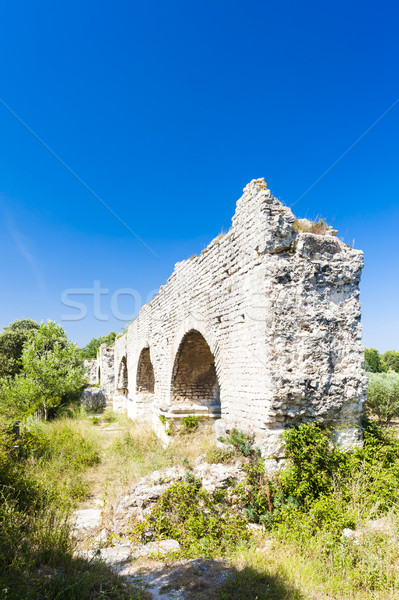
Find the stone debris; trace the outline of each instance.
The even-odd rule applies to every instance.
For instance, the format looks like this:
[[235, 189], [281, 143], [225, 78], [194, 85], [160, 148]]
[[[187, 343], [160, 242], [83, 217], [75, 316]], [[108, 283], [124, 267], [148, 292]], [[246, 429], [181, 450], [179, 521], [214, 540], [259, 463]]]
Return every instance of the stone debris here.
[[170, 539], [165, 540], [150, 542], [145, 544], [141, 544], [132, 548], [131, 556], [134, 558], [147, 557], [153, 555], [157, 555], [161, 556], [167, 554], [171, 552], [175, 553], [179, 553], [181, 551], [180, 544], [176, 540]]
[[84, 389], [81, 395], [80, 402], [83, 407], [89, 412], [101, 412], [105, 408], [106, 404], [106, 396], [101, 388], [93, 387], [89, 387]]
[[381, 534], [385, 535], [389, 537], [394, 537], [396, 533], [396, 527], [394, 523], [387, 517], [383, 517], [367, 521], [362, 529], [367, 533], [374, 533]]
[[72, 531], [75, 537], [79, 538], [84, 537], [89, 535], [91, 536], [101, 527], [102, 521], [102, 511], [99, 509], [90, 508], [75, 511], [72, 516]]
[[208, 600], [214, 590], [233, 574], [233, 569], [223, 560], [214, 560], [198, 558], [189, 560], [180, 560], [167, 564], [153, 560], [144, 562], [140, 560], [123, 564], [118, 572], [119, 575], [124, 577], [133, 584], [141, 585], [151, 593], [153, 600]]
[[387, 516], [375, 519], [366, 521], [358, 530], [353, 530], [349, 528], [342, 529], [342, 537], [345, 538], [350, 539], [357, 544], [368, 535], [372, 535], [379, 534], [388, 537], [395, 537], [396, 533], [396, 527]]
[[79, 557], [91, 560], [97, 559], [102, 560], [111, 566], [117, 567], [122, 563], [135, 559], [146, 557], [157, 557], [172, 553], [178, 553], [181, 551], [180, 544], [175, 540], [167, 539], [159, 541], [143, 544], [133, 545], [132, 543], [122, 544], [116, 544], [110, 547], [88, 550], [83, 550], [76, 553]]
[[[134, 520], [143, 520], [149, 513], [160, 496], [174, 483], [185, 479], [188, 471], [181, 467], [173, 467], [163, 471], [156, 471], [142, 479], [131, 488], [129, 493], [118, 498], [113, 510], [113, 526], [114, 532], [120, 534], [129, 530]], [[202, 487], [210, 493], [244, 481], [246, 474], [239, 462], [232, 464], [209, 464], [204, 462], [195, 465], [193, 469], [189, 471], [190, 476], [202, 480]]]

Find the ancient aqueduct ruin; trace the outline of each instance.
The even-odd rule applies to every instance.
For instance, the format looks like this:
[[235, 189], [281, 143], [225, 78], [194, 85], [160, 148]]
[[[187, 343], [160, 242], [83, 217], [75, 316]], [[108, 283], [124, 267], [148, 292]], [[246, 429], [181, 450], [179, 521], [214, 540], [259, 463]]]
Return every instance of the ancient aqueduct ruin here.
[[91, 383], [100, 383], [108, 397], [113, 399], [115, 409], [125, 409], [130, 418], [149, 418], [160, 435], [165, 435], [164, 427], [168, 420], [176, 422], [187, 415], [196, 415], [213, 420], [218, 435], [235, 427], [254, 434], [264, 457], [281, 457], [280, 440], [284, 428], [299, 421], [318, 420], [336, 429], [339, 442], [345, 445], [357, 444], [361, 438], [360, 421], [363, 409], [367, 380], [361, 366], [362, 359], [359, 286], [364, 254], [340, 241], [330, 226], [317, 233], [306, 231], [310, 227], [300, 227], [290, 209], [272, 196], [263, 179], [250, 181], [238, 202], [230, 230], [212, 241], [198, 256], [176, 264], [174, 272], [153, 300], [143, 307], [124, 335], [117, 338], [114, 347], [101, 346], [97, 359], [90, 363]]

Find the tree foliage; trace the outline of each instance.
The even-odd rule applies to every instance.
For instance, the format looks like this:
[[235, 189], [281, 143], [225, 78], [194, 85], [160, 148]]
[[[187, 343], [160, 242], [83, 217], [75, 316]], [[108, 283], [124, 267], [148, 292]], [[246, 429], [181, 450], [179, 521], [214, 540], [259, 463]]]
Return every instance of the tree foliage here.
[[13, 322], [9, 325], [5, 327], [0, 335], [0, 377], [14, 376], [22, 370], [22, 363], [21, 359], [24, 344], [28, 340], [30, 336], [38, 330], [39, 326], [36, 322], [30, 319], [21, 319]]
[[374, 348], [368, 348], [370, 349], [365, 349], [364, 353], [365, 363], [365, 367], [367, 371], [375, 373], [379, 373], [386, 372], [388, 369], [387, 365], [384, 362], [378, 350]]
[[387, 369], [394, 371], [394, 372], [399, 373], [399, 352], [393, 351], [394, 350], [390, 350], [385, 352], [382, 356], [382, 360], [384, 364], [389, 368]]
[[84, 360], [90, 360], [96, 358], [97, 352], [101, 344], [106, 343], [108, 346], [114, 343], [116, 335], [114, 331], [111, 331], [107, 336], [103, 336], [96, 338], [92, 338], [86, 346], [80, 350], [81, 356]]
[[393, 417], [399, 417], [399, 375], [396, 373], [374, 373], [370, 374], [366, 408], [375, 415], [382, 422], [388, 423]]
[[47, 420], [49, 410], [56, 407], [71, 394], [79, 390], [85, 384], [85, 372], [82, 360], [76, 345], [68, 341], [65, 333], [61, 326], [49, 320], [50, 322], [41, 324], [35, 333], [31, 335], [24, 345], [22, 353], [22, 371], [13, 378], [7, 377], [0, 380], [0, 405], [1, 411], [6, 417], [11, 418], [25, 416], [38, 410], [42, 410]]

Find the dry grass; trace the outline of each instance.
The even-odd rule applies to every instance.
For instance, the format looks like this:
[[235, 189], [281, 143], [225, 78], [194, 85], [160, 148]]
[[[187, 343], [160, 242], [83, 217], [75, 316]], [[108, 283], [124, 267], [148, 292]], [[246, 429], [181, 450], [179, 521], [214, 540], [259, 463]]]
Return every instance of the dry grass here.
[[304, 557], [296, 547], [282, 542], [273, 537], [265, 537], [263, 540], [259, 539], [255, 548], [241, 551], [228, 560], [235, 570], [232, 578], [224, 584], [210, 600], [238, 600], [242, 598], [256, 598], [260, 600], [373, 600], [393, 600], [399, 596], [390, 590], [355, 590], [351, 584], [338, 575], [332, 575], [325, 563], [316, 556], [309, 558]]
[[215, 449], [215, 437], [209, 425], [205, 424], [194, 433], [179, 434], [172, 437], [170, 445], [166, 449], [152, 429], [150, 423], [143, 422], [139, 423], [131, 421], [124, 416], [107, 411], [100, 419], [98, 423], [94, 425], [92, 420], [77, 421], [76, 427], [81, 428], [90, 436], [95, 435], [101, 448], [101, 462], [86, 471], [85, 479], [90, 489], [90, 494], [81, 508], [92, 506], [94, 498], [101, 499], [106, 510], [111, 508], [117, 496], [121, 494], [139, 479], [156, 470], [160, 470], [175, 466], [185, 466], [192, 465], [199, 456], [210, 452]]
[[320, 219], [316, 221], [311, 221], [307, 219], [296, 219], [293, 225], [293, 231], [296, 233], [311, 233], [315, 234], [324, 235], [331, 230], [331, 227], [327, 225], [326, 221], [324, 219]]
[[[372, 507], [364, 502], [370, 482], [360, 468], [353, 476], [347, 507], [361, 535], [358, 541], [334, 541], [335, 547], [331, 557], [324, 553], [325, 546], [332, 543], [332, 537], [321, 529], [313, 536], [304, 534], [303, 541], [281, 535], [258, 535], [251, 549], [238, 550], [230, 559], [229, 575], [220, 587], [207, 585], [202, 589], [202, 574], [192, 578], [190, 568], [184, 569], [185, 579], [179, 576], [168, 582], [168, 586], [175, 589], [185, 589], [188, 598], [203, 593], [211, 600], [238, 600], [249, 598], [283, 600], [390, 600], [399, 597], [399, 591], [394, 585], [398, 578], [399, 550], [398, 518], [394, 509], [386, 518], [391, 533], [387, 535], [366, 530], [365, 522], [378, 516], [378, 506]], [[108, 411], [97, 420], [86, 416], [69, 424], [86, 439], [95, 440], [101, 452], [101, 462], [89, 468], [83, 476], [92, 491], [86, 506], [93, 506], [93, 499], [102, 499], [105, 514], [110, 510], [117, 497], [140, 478], [154, 471], [178, 465], [191, 466], [200, 455], [217, 455], [214, 434], [209, 425], [203, 425], [193, 433], [176, 433], [167, 449], [153, 432], [150, 424], [134, 422]], [[345, 502], [338, 485], [333, 494], [338, 504]], [[205, 580], [219, 577], [218, 568], [213, 575], [211, 566]], [[379, 573], [386, 573], [390, 584], [384, 585]], [[302, 527], [298, 521], [298, 530]]]

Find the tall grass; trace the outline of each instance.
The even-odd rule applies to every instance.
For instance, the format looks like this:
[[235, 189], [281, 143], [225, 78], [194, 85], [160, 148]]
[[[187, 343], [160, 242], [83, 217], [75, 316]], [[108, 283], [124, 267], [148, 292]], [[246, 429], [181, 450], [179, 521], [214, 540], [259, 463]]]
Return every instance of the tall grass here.
[[74, 544], [70, 534], [68, 519], [72, 508], [88, 491], [83, 472], [89, 467], [98, 464], [100, 460], [100, 444], [89, 422], [65, 419], [48, 423], [28, 423], [24, 430], [22, 440], [16, 441], [13, 436], [4, 431], [0, 431], [0, 598], [15, 600], [53, 600], [57, 598], [65, 600], [92, 600], [99, 597], [114, 600], [145, 598], [137, 591], [123, 583], [103, 564], [90, 563], [73, 557]]
[[215, 437], [210, 427], [205, 424], [195, 435], [182, 433], [173, 437], [170, 444], [165, 448], [148, 423], [136, 423], [123, 419], [120, 423], [123, 427], [121, 432], [107, 450], [107, 459], [112, 467], [113, 476], [118, 475], [119, 486], [125, 486], [154, 471], [174, 466], [186, 466], [194, 462], [199, 456], [208, 452], [215, 447]]

